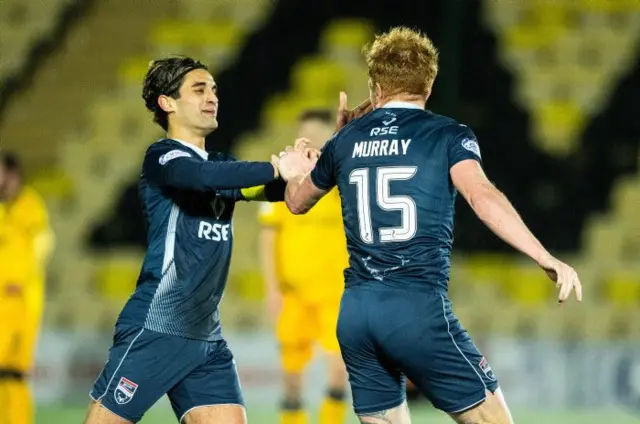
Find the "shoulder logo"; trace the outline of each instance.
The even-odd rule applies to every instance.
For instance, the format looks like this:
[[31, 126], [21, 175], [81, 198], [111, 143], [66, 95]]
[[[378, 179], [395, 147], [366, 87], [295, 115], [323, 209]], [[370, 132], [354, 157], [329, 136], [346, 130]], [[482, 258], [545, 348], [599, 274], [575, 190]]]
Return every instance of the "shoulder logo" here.
[[463, 148], [469, 151], [470, 151], [480, 158], [481, 156], [480, 149], [478, 144], [476, 140], [468, 138], [464, 138], [466, 139], [462, 140], [462, 144]]
[[117, 386], [114, 391], [114, 398], [116, 402], [121, 405], [125, 404], [131, 401], [139, 385], [124, 377], [121, 377]]
[[191, 154], [187, 152], [180, 150], [176, 149], [169, 152], [159, 157], [159, 164], [164, 165], [171, 160], [181, 157], [191, 157]]

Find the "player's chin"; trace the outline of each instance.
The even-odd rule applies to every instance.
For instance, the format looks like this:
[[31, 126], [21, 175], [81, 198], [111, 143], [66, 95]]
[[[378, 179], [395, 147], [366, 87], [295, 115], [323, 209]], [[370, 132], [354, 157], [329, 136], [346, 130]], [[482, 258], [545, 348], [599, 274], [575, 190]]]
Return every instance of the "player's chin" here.
[[209, 119], [204, 123], [203, 124], [203, 129], [209, 132], [211, 132], [217, 129], [218, 127], [218, 123], [217, 118], [211, 118], [213, 119]]

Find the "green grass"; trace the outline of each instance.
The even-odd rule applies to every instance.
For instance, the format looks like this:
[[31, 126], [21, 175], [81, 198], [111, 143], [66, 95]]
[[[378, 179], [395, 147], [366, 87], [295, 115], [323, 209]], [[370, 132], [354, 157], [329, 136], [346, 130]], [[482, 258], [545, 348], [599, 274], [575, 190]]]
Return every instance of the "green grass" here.
[[[602, 411], [559, 412], [523, 411], [515, 410], [514, 417], [516, 424], [640, 424], [640, 412], [634, 415], [620, 410]], [[85, 414], [85, 408], [77, 407], [43, 406], [37, 410], [36, 424], [81, 424]], [[412, 408], [412, 416], [414, 424], [452, 424], [451, 420], [442, 413], [429, 409], [417, 408]], [[172, 411], [164, 405], [159, 405], [148, 412], [141, 423], [150, 424], [174, 424], [178, 421], [174, 417]], [[276, 410], [264, 410], [248, 409], [248, 424], [278, 424]], [[357, 424], [356, 416], [350, 416], [347, 424]], [[310, 423], [316, 423], [315, 418]]]

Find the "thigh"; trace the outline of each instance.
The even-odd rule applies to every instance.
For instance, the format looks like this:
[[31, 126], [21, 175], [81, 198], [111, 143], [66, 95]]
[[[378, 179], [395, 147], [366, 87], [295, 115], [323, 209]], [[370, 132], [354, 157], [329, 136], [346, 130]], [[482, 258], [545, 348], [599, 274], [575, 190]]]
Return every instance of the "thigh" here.
[[295, 345], [310, 344], [316, 336], [316, 324], [315, 315], [312, 308], [305, 302], [297, 296], [293, 294], [284, 294], [283, 299], [282, 308], [278, 317], [276, 331], [279, 344], [284, 345]]
[[102, 406], [101, 401], [92, 401], [89, 408], [87, 415], [85, 419], [84, 424], [129, 424], [133, 422], [119, 416]]
[[[372, 413], [391, 409], [400, 405], [405, 399], [405, 381], [398, 368], [385, 356], [380, 353], [376, 346], [373, 335], [369, 327], [369, 310], [371, 303], [366, 290], [347, 289], [342, 299], [337, 330], [338, 338], [343, 359], [348, 373], [352, 394], [355, 413], [359, 415]], [[377, 308], [377, 303], [372, 305]]]
[[357, 415], [362, 424], [411, 424], [411, 420], [408, 406], [406, 400], [400, 405], [394, 408], [371, 413]]
[[279, 346], [283, 371], [290, 373], [300, 373], [309, 362], [313, 355], [313, 340], [315, 336], [316, 323], [312, 309], [297, 297], [293, 295], [288, 294], [283, 297], [283, 303], [281, 312], [278, 318], [277, 327], [277, 338]]
[[239, 408], [244, 410], [244, 401], [241, 393], [241, 389], [235, 361], [232, 354], [225, 341], [207, 342], [207, 361], [192, 371], [167, 393], [177, 417], [181, 420], [192, 412], [197, 415], [205, 414], [196, 410], [204, 408], [208, 411], [212, 411], [209, 407], [213, 406], [230, 405], [230, 408], [215, 408], [216, 411], [221, 410], [226, 411], [231, 410], [230, 415]]
[[337, 323], [340, 310], [340, 298], [324, 300], [316, 309], [317, 312], [318, 332], [317, 340], [324, 351], [330, 354], [340, 354], [340, 347], [337, 338]]
[[422, 297], [417, 310], [405, 315], [409, 320], [413, 315], [412, 324], [403, 327], [402, 331], [396, 331], [390, 340], [403, 339], [392, 344], [397, 347], [392, 353], [394, 360], [399, 363], [403, 372], [429, 399], [435, 407], [449, 413], [454, 413], [466, 410], [485, 401], [487, 391], [494, 392], [498, 386], [497, 380], [487, 361], [478, 350], [465, 330], [452, 312], [450, 301], [444, 296], [437, 294], [429, 294]]
[[196, 341], [162, 334], [133, 326], [124, 326], [117, 329], [107, 363], [98, 377], [90, 394], [92, 399], [114, 414], [128, 421], [137, 422], [152, 405], [172, 387], [196, 367], [199, 360]]
[[460, 413], [450, 414], [454, 421], [460, 424], [470, 424], [474, 423], [485, 424], [514, 424], [512, 417], [501, 390], [498, 387], [493, 393], [489, 392], [486, 393], [486, 400], [480, 404], [466, 411]]

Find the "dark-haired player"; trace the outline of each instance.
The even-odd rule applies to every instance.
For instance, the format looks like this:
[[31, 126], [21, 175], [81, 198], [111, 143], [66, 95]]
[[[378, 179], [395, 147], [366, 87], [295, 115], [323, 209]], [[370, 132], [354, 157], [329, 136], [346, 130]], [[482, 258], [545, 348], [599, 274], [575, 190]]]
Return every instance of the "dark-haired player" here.
[[375, 110], [345, 126], [326, 146], [312, 173], [301, 182], [289, 180], [285, 197], [287, 205], [293, 213], [306, 213], [329, 190], [337, 185], [342, 199], [343, 217], [351, 266], [345, 273], [346, 287], [342, 300], [337, 333], [352, 389], [355, 411], [363, 424], [408, 424], [410, 420], [403, 387], [405, 375], [428, 397], [434, 406], [446, 412], [458, 423], [509, 424], [513, 422], [494, 373], [453, 313], [451, 303], [447, 296], [456, 190], [460, 192], [476, 213], [496, 234], [534, 260], [560, 287], [559, 302], [565, 301], [573, 289], [581, 300], [581, 285], [575, 271], [549, 254], [527, 228], [506, 198], [489, 181], [482, 170], [479, 146], [471, 129], [449, 118], [423, 110], [438, 70], [436, 49], [427, 37], [407, 28], [396, 28], [377, 37], [366, 51], [371, 101]]
[[218, 307], [227, 279], [233, 238], [232, 219], [235, 202], [242, 200], [274, 200], [283, 195], [283, 184], [278, 188], [277, 177], [287, 180], [311, 169], [311, 161], [298, 151], [289, 151], [287, 165], [279, 166], [279, 158], [272, 156], [272, 162], [239, 162], [224, 154], [205, 152], [205, 137], [217, 128], [218, 97], [215, 81], [204, 65], [190, 58], [170, 58], [153, 62], [144, 80], [143, 97], [156, 122], [167, 132], [166, 138], [152, 144], [147, 150], [142, 167], [139, 189], [148, 228], [148, 248], [135, 290], [117, 320], [113, 344], [106, 365], [97, 378], [91, 394], [92, 400], [86, 424], [137, 422], [160, 397], [167, 393], [178, 420], [188, 424], [238, 424], [247, 422], [234, 359], [221, 333]]

